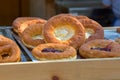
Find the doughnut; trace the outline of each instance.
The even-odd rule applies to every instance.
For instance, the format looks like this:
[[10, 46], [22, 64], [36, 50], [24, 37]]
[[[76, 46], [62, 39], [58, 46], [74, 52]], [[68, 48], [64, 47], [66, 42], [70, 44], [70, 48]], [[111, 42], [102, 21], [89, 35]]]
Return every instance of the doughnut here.
[[72, 47], [64, 44], [51, 43], [47, 43], [45, 44], [41, 44], [36, 47], [32, 50], [32, 54], [36, 59], [41, 60], [71, 60], [76, 59], [77, 55], [77, 54], [76, 50]]
[[25, 46], [32, 49], [33, 48], [40, 44], [45, 43], [44, 40], [43, 36], [42, 35], [42, 29], [44, 26], [44, 24], [35, 24], [33, 25], [32, 25], [28, 27], [22, 32], [21, 36], [21, 40]]
[[102, 26], [97, 22], [91, 19], [79, 19], [81, 18], [77, 19], [81, 22], [85, 29], [85, 42], [87, 42], [91, 40], [98, 39], [104, 39], [104, 30]]
[[117, 32], [120, 33], [120, 28], [117, 28]]
[[21, 52], [17, 44], [12, 40], [2, 35], [0, 35], [0, 63], [11, 62], [19, 62], [20, 60], [21, 55], [20, 57], [21, 53]]
[[99, 39], [94, 39], [96, 40], [92, 40], [82, 45], [79, 49], [79, 53], [82, 57], [87, 58], [105, 58], [116, 57], [120, 57], [120, 45], [116, 42], [111, 40]]
[[[19, 17], [15, 19], [12, 24], [13, 28], [13, 30], [17, 33], [21, 31], [21, 28], [20, 30], [21, 27], [20, 28], [21, 25], [22, 24], [27, 21], [39, 19], [40, 18], [30, 17]], [[22, 27], [24, 28], [23, 25]], [[26, 25], [25, 26], [26, 28]]]
[[43, 24], [47, 21], [45, 20], [40, 18], [34, 17], [19, 17], [15, 19], [12, 24], [13, 30], [15, 32], [19, 35], [21, 35], [21, 34], [24, 30], [25, 28], [33, 24], [35, 24], [39, 23]]
[[75, 18], [71, 16], [65, 15], [66, 14], [62, 15], [64, 14], [61, 14], [54, 16], [49, 19], [46, 23], [43, 29], [43, 33], [44, 39], [46, 43], [60, 43], [68, 45], [74, 47], [75, 49], [79, 49], [77, 48], [82, 45], [85, 41], [85, 31], [83, 25]]

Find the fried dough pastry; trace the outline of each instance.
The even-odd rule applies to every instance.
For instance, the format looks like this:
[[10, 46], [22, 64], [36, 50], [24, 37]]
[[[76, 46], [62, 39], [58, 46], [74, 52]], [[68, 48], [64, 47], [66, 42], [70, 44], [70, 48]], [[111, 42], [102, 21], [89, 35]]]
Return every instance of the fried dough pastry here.
[[54, 16], [48, 20], [43, 29], [43, 34], [44, 38], [47, 43], [59, 43], [66, 44], [75, 48], [78, 49], [78, 47], [80, 47], [85, 41], [85, 31], [83, 25], [74, 17], [67, 15], [60, 14], [55, 16]]
[[12, 40], [4, 36], [0, 35], [0, 63], [11, 62], [16, 62], [20, 61], [21, 57], [21, 53], [20, 49], [16, 43]]
[[39, 60], [71, 60], [76, 59], [77, 55], [77, 54], [76, 50], [72, 47], [64, 44], [48, 43], [46, 44], [41, 44], [34, 48], [32, 51], [33, 56]]
[[39, 24], [39, 23], [43, 24], [46, 23], [46, 20], [40, 18], [34, 17], [19, 17], [15, 19], [12, 24], [13, 30], [20, 36], [23, 31], [28, 27], [31, 25], [35, 24]]
[[82, 45], [79, 49], [79, 53], [82, 57], [87, 58], [105, 58], [116, 57], [120, 57], [120, 45], [116, 42], [111, 40], [97, 39], [96, 40], [92, 40]]

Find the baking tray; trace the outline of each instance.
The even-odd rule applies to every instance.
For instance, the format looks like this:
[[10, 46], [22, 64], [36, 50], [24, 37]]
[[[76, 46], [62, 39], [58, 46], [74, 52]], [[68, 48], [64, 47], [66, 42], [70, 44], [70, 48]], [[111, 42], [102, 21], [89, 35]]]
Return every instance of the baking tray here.
[[28, 56], [30, 60], [34, 62], [37, 61], [38, 61], [32, 54], [30, 50], [26, 47], [25, 46], [20, 39], [17, 34], [16, 34], [12, 32], [12, 34], [14, 38], [18, 43], [20, 46]]
[[[119, 37], [120, 39], [120, 34], [116, 32], [116, 28], [118, 27], [113, 27], [115, 28], [111, 27], [107, 28], [109, 27], [105, 28], [104, 29], [104, 37], [105, 39], [114, 40]], [[29, 57], [31, 60], [31, 61], [35, 62], [36, 61], [40, 61], [38, 60], [33, 56], [31, 52], [22, 42], [18, 35], [13, 32], [12, 33], [12, 34], [15, 39], [21, 47]], [[85, 58], [81, 57], [78, 53], [77, 58], [78, 59], [83, 59]]]
[[[15, 40], [12, 35], [11, 32], [11, 27], [7, 27], [3, 26], [4, 27], [0, 27], [0, 34], [15, 41]], [[21, 49], [21, 62], [26, 62], [27, 60], [24, 54], [22, 53], [24, 53]]]
[[[16, 33], [12, 32], [12, 34], [15, 39], [21, 47], [22, 49], [23, 47], [23, 49], [29, 57], [31, 60], [31, 61], [36, 62], [37, 61], [41, 61], [37, 59], [32, 55], [31, 50], [30, 50], [24, 45], [19, 37]], [[77, 59], [81, 59], [82, 58], [78, 53], [77, 58]]]

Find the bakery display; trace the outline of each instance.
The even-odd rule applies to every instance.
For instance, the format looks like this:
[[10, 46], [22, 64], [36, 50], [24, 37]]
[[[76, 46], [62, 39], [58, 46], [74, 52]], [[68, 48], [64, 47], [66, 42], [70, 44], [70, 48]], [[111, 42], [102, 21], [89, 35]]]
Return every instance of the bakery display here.
[[33, 17], [19, 17], [15, 19], [12, 24], [13, 30], [14, 31], [20, 36], [22, 32], [23, 32], [25, 28], [29, 27], [31, 25], [41, 23], [42, 24], [46, 23], [46, 20], [45, 20], [41, 18]]
[[111, 40], [97, 39], [95, 40], [93, 40], [86, 43], [82, 45], [79, 49], [79, 53], [82, 57], [87, 58], [105, 58], [116, 57], [120, 57], [120, 45], [116, 42]]
[[[105, 40], [106, 36], [104, 35], [108, 33], [113, 34], [109, 31], [106, 32], [100, 24], [94, 20], [93, 20], [86, 16], [82, 15], [75, 16], [71, 14], [60, 14], [53, 16], [47, 20], [35, 17], [22, 17], [16, 18], [13, 22], [13, 30], [18, 33], [18, 35], [23, 45], [26, 46], [26, 49], [30, 50], [30, 51], [34, 57], [38, 60], [62, 60], [69, 59], [67, 60], [76, 59], [77, 53], [80, 54], [80, 57], [89, 58], [102, 58], [115, 57], [119, 57], [120, 55], [117, 53], [120, 53], [119, 50], [119, 39], [117, 39], [114, 41], [110, 40], [112, 37], [108, 34], [107, 38], [108, 40]], [[119, 28], [116, 28], [117, 33], [115, 34], [114, 39], [118, 36]], [[66, 45], [68, 47], [73, 47], [68, 50], [66, 49]], [[62, 57], [65, 56], [67, 57]], [[74, 51], [75, 49], [75, 53]], [[73, 54], [74, 52], [74, 56]]]
[[42, 29], [44, 26], [44, 24], [36, 24], [32, 25], [28, 27], [23, 31], [21, 35], [21, 39], [24, 45], [27, 47], [32, 49], [33, 48], [40, 44], [45, 43], [44, 40], [43, 36], [42, 35]]
[[34, 48], [32, 51], [33, 56], [39, 60], [69, 60], [76, 59], [77, 55], [77, 54], [76, 50], [72, 47], [64, 44], [50, 43], [46, 44], [41, 44]]
[[55, 16], [54, 16], [49, 19], [45, 25], [43, 29], [43, 33], [44, 39], [46, 42], [47, 43], [59, 43], [66, 44], [73, 47], [77, 49], [79, 47], [84, 43], [85, 39], [85, 31], [83, 26], [77, 19], [73, 17], [68, 15], [68, 14], [66, 15], [60, 14]]
[[2, 35], [0, 35], [0, 63], [11, 62], [16, 62], [20, 61], [21, 57], [21, 52], [17, 44], [12, 40]]

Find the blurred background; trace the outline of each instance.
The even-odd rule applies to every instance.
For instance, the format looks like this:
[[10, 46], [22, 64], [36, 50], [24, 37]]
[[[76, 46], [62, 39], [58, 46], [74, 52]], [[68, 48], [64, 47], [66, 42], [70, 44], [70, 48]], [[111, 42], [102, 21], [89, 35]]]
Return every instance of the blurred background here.
[[15, 18], [20, 17], [27, 17], [25, 16], [32, 17], [40, 17], [46, 19], [48, 19], [53, 16], [57, 14], [64, 13], [70, 13], [74, 15], [83, 15], [88, 16], [88, 17], [93, 19], [100, 23], [103, 26], [111, 26], [111, 23], [114, 16], [113, 15], [111, 10], [109, 9], [107, 9], [103, 8], [103, 6], [101, 0], [1, 0], [0, 5], [0, 25], [3, 26], [7, 26], [11, 25], [12, 22]]

